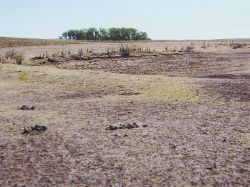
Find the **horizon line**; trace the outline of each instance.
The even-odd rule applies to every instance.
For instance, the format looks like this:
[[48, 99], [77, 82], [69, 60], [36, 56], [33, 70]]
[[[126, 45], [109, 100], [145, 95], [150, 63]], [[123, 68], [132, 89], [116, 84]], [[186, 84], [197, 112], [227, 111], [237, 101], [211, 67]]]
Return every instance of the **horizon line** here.
[[[202, 38], [194, 39], [187, 38], [189, 39], [151, 39], [148, 41], [211, 41], [228, 40], [250, 40], [250, 36], [249, 38], [242, 38], [238, 37], [240, 38], [214, 38], [206, 39]], [[59, 39], [59, 37], [57, 38], [46, 38], [40, 37], [42, 38], [34, 37], [24, 37], [8, 36], [0, 36], [0, 38], [4, 38], [8, 39], [6, 38], [19, 39], [29, 39], [46, 40], [62, 40], [62, 41], [66, 39]], [[67, 40], [70, 41], [92, 41], [90, 40]], [[130, 41], [135, 41], [133, 40], [127, 40]], [[96, 41], [98, 41], [97, 39]]]

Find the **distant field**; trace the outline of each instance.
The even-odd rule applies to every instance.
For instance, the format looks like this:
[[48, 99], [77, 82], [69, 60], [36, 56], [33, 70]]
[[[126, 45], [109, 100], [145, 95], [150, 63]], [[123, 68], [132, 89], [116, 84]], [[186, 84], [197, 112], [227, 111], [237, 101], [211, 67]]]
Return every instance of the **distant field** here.
[[[70, 40], [48, 39], [40, 39], [24, 38], [4, 37], [0, 37], [0, 48], [11, 47], [30, 46], [39, 46], [58, 45], [76, 44], [89, 43], [89, 42], [94, 43], [90, 41]], [[203, 40], [153, 40], [148, 42], [153, 43], [194, 43], [192, 42], [198, 43], [202, 43], [205, 41]], [[225, 43], [230, 43], [231, 41], [243, 43], [250, 43], [250, 39], [224, 39], [222, 40], [206, 40], [207, 43], [216, 43], [220, 42]], [[121, 43], [121, 41], [106, 41], [104, 42], [100, 42], [103, 43]], [[142, 41], [128, 41], [126, 42], [122, 42], [125, 43], [139, 43]], [[101, 43], [98, 41], [96, 41], [96, 43]]]
[[61, 45], [72, 44], [81, 43], [76, 41], [56, 40], [38, 39], [33, 39], [19, 38], [1, 37], [0, 38], [0, 48], [9, 47], [27, 46], [38, 46], [55, 45]]

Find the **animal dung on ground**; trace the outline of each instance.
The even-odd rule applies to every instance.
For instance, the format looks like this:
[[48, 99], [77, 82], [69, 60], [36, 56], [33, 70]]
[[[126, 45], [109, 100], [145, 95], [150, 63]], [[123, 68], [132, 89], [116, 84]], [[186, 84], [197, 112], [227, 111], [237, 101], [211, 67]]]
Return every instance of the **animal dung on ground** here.
[[112, 130], [126, 129], [132, 129], [139, 128], [139, 124], [138, 126], [134, 121], [133, 123], [121, 124], [117, 126], [110, 125], [110, 126], [105, 129], [107, 130], [111, 130], [114, 131]]
[[31, 133], [42, 133], [46, 131], [47, 129], [47, 127], [45, 126], [36, 125], [33, 127], [29, 128], [25, 127], [22, 133], [22, 134], [27, 135]]
[[118, 95], [127, 96], [140, 95], [140, 93], [138, 92], [123, 92]]
[[20, 110], [35, 110], [35, 107], [33, 107], [35, 106], [29, 107], [25, 105], [22, 105], [24, 106], [17, 108]]

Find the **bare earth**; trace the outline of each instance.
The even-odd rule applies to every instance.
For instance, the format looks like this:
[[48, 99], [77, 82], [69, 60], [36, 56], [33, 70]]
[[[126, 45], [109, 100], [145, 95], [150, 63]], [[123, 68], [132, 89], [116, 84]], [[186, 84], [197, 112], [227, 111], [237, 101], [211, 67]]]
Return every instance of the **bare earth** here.
[[[250, 186], [250, 48], [238, 49], [233, 50], [225, 46], [219, 46], [215, 41], [206, 49], [201, 49], [202, 42], [194, 43], [198, 52], [184, 53], [160, 53], [138, 57], [101, 59], [97, 58], [86, 60], [64, 60], [53, 63], [45, 63], [41, 65], [40, 61], [29, 61], [26, 65], [0, 64], [0, 186], [185, 186]], [[42, 52], [68, 50], [76, 51], [83, 47], [81, 43], [62, 46], [19, 47], [15, 49], [24, 52], [27, 57], [34, 57]], [[90, 43], [84, 45], [85, 49], [93, 49], [99, 52], [111, 47], [119, 47], [119, 43]], [[143, 45], [160, 52], [164, 51], [167, 43], [148, 42], [132, 44], [138, 46]], [[46, 126], [46, 130], [42, 132], [23, 133], [25, 129], [29, 129], [35, 125]], [[138, 128], [118, 128], [122, 125], [137, 123]], [[35, 106], [34, 110], [20, 110], [23, 105], [30, 107]], [[9, 50], [14, 48], [0, 48], [0, 55]], [[180, 43], [171, 43], [170, 48], [180, 47]]]

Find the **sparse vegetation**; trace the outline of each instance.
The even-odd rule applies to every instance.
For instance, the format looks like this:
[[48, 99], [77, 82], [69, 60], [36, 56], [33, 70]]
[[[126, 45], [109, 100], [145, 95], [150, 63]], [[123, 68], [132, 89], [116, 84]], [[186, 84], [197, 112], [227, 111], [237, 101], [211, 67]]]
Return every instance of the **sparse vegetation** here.
[[162, 52], [171, 53], [175, 53], [177, 51], [176, 48], [170, 48], [167, 46], [166, 46], [164, 51]]
[[48, 52], [42, 53], [38, 56], [31, 58], [34, 61], [40, 61], [42, 64], [47, 62], [51, 63], [52, 62], [58, 62], [67, 60], [89, 60], [97, 58], [101, 58], [105, 59], [110, 58], [127, 58], [133, 56], [140, 56], [150, 55], [154, 53], [156, 54], [158, 53], [155, 49], [151, 51], [151, 48], [147, 47], [146, 48], [135, 46], [137, 45], [125, 45], [121, 44], [119, 48], [107, 48], [105, 52], [96, 52], [92, 49], [87, 48], [87, 49], [80, 48], [76, 53], [72, 53], [71, 51], [63, 51], [63, 49], [60, 53], [56, 52], [58, 53], [49, 54]]
[[229, 45], [233, 48], [231, 49], [236, 49], [243, 48], [247, 46], [246, 44], [238, 43], [233, 43]]
[[0, 63], [11, 63], [18, 64], [18, 65], [22, 64], [25, 59], [24, 55], [15, 51], [16, 50], [10, 50], [12, 51], [7, 51], [4, 56], [1, 57], [0, 55]]
[[120, 51], [119, 49], [121, 57], [125, 57], [125, 58], [129, 57], [131, 53], [131, 49], [127, 46], [125, 48], [123, 45], [120, 47]]
[[193, 52], [195, 48], [196, 47], [191, 46], [187, 46], [185, 50], [183, 51], [186, 52]]
[[206, 43], [206, 41], [203, 41], [203, 45], [201, 47], [202, 49], [206, 49], [207, 48]]
[[186, 53], [194, 52], [195, 47], [193, 46], [188, 46], [186, 47], [181, 47], [181, 50], [178, 52], [188, 52]]
[[17, 64], [21, 65], [25, 59], [24, 55], [19, 53], [17, 53], [15, 57], [15, 60]]
[[82, 47], [80, 50], [79, 48], [78, 54], [81, 58], [84, 54]]
[[58, 55], [58, 53], [53, 53], [52, 55], [48, 55], [50, 54], [46, 51], [45, 53], [41, 53], [40, 55], [33, 58], [34, 59], [43, 59], [50, 58], [52, 56], [53, 57], [57, 57]]

